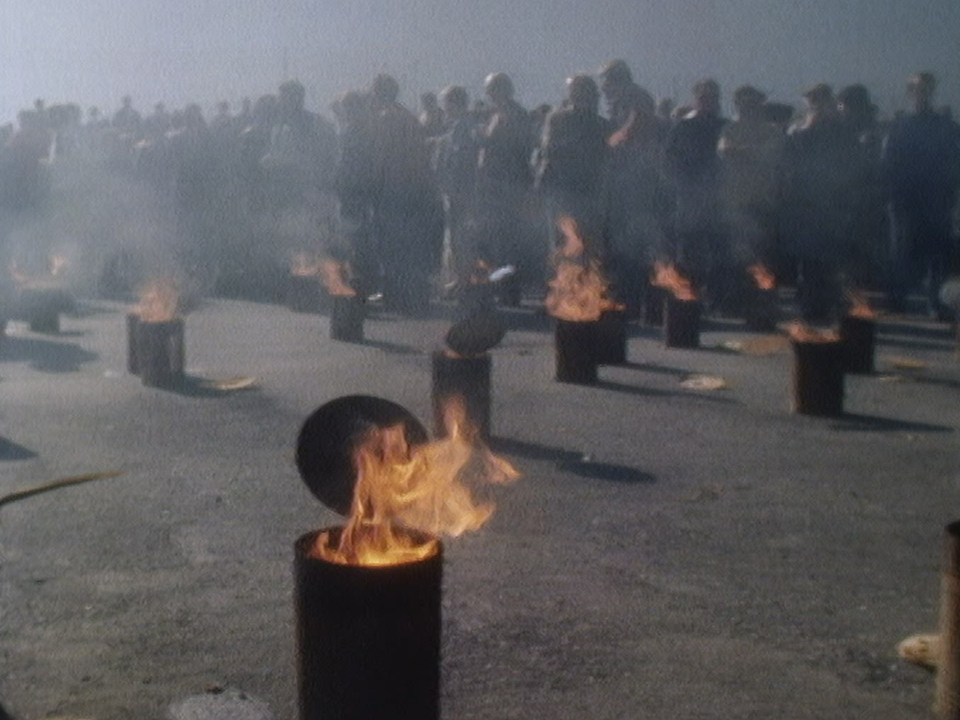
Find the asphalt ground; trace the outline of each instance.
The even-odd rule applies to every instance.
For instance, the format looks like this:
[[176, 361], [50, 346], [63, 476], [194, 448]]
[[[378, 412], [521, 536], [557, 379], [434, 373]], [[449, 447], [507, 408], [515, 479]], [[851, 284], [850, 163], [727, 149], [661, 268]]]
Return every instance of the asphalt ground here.
[[[960, 515], [957, 441], [960, 364], [949, 328], [914, 317], [881, 320], [875, 375], [846, 377], [845, 416], [829, 420], [790, 413], [791, 349], [775, 339], [762, 356], [744, 354], [737, 343], [758, 338], [733, 321], [707, 323], [699, 350], [666, 349], [657, 331], [632, 325], [627, 366], [601, 368], [596, 387], [555, 383], [549, 321], [530, 307], [506, 313], [511, 330], [494, 355], [494, 446], [523, 471], [517, 484], [495, 490], [498, 509], [485, 529], [444, 544], [442, 713], [445, 719], [712, 718], [928, 718], [932, 709], [934, 676], [897, 659], [895, 646], [905, 635], [936, 628], [942, 528]], [[439, 306], [431, 319], [411, 320], [380, 313], [367, 321], [364, 345], [330, 341], [327, 318], [267, 304], [213, 300], [186, 317], [188, 383], [177, 392], [148, 388], [126, 372], [125, 306], [91, 300], [63, 319], [60, 334], [40, 335], [15, 322], [0, 350], [0, 494], [86, 473], [121, 471], [120, 475], [0, 505], [0, 702], [17, 720], [61, 716], [99, 719], [296, 717], [292, 544], [302, 533], [339, 522], [301, 484], [292, 457], [303, 419], [324, 402], [351, 393], [374, 394], [400, 403], [430, 425], [430, 353], [437, 348], [454, 311]], [[695, 373], [723, 379], [723, 390], [690, 390], [681, 383]], [[218, 391], [208, 381], [255, 376], [253, 388]]]

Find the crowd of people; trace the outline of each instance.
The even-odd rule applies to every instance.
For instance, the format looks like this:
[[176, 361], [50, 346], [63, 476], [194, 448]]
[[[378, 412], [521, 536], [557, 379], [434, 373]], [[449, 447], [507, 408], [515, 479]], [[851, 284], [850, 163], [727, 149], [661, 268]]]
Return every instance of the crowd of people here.
[[733, 119], [723, 117], [721, 87], [712, 79], [696, 82], [688, 105], [655, 98], [635, 81], [627, 62], [614, 59], [596, 74], [569, 77], [562, 103], [529, 109], [519, 104], [511, 77], [499, 72], [487, 76], [480, 99], [458, 84], [421, 96], [419, 115], [399, 103], [400, 86], [390, 75], [378, 75], [367, 88], [346, 92], [331, 103], [332, 121], [305, 109], [305, 88], [293, 80], [233, 113], [226, 102], [208, 120], [197, 104], [169, 113], [161, 103], [143, 117], [127, 96], [111, 119], [71, 104], [46, 107], [41, 101], [0, 132], [0, 207], [7, 213], [41, 212], [45, 203], [55, 203], [47, 184], [60, 158], [95, 158], [113, 172], [150, 188], [171, 211], [173, 232], [186, 267], [208, 272], [221, 291], [231, 285], [267, 287], [297, 252], [325, 253], [349, 261], [355, 289], [402, 313], [421, 314], [435, 291], [452, 296], [495, 269], [511, 267], [498, 292], [500, 302], [514, 305], [544, 287], [561, 217], [574, 219], [589, 256], [601, 263], [615, 298], [636, 314], [648, 300], [653, 263], [672, 262], [694, 285], [712, 312], [742, 313], [751, 281], [745, 268], [761, 263], [796, 289], [800, 313], [808, 322], [826, 321], [842, 311], [849, 290], [882, 290], [892, 311], [905, 311], [908, 292], [924, 287], [932, 316], [948, 319], [937, 290], [957, 262], [956, 216], [960, 174], [960, 127], [935, 102], [936, 78], [925, 72], [908, 79], [911, 111], [882, 122], [866, 87], [854, 84], [839, 91], [820, 83], [803, 92], [804, 110], [769, 101], [762, 91], [746, 84], [732, 92]]

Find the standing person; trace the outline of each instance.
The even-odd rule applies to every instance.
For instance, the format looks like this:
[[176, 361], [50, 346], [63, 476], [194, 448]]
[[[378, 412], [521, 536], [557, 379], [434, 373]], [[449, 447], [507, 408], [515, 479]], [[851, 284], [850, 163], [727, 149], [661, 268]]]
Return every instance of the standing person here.
[[666, 160], [675, 185], [676, 199], [676, 260], [683, 273], [689, 277], [700, 291], [706, 286], [709, 293], [708, 302], [713, 309], [724, 307], [732, 300], [728, 281], [733, 262], [728, 239], [723, 229], [720, 197], [721, 167], [718, 148], [721, 133], [727, 121], [720, 115], [720, 87], [714, 79], [703, 79], [693, 87], [693, 110], [673, 127], [667, 141]]
[[526, 215], [533, 178], [530, 161], [535, 142], [530, 115], [514, 98], [514, 84], [505, 73], [493, 73], [486, 78], [484, 87], [489, 103], [489, 119], [478, 131], [480, 150], [478, 166], [478, 195], [479, 251], [482, 258], [491, 266], [514, 265], [518, 270], [500, 300], [508, 305], [519, 305], [523, 278], [530, 270], [524, 266], [525, 237], [530, 224]]
[[601, 89], [606, 102], [610, 133], [607, 142], [610, 152], [610, 167], [606, 193], [606, 269], [611, 281], [611, 291], [617, 300], [626, 305], [628, 313], [636, 315], [646, 300], [649, 287], [650, 268], [665, 244], [665, 230], [670, 202], [664, 170], [664, 149], [670, 125], [656, 116], [653, 97], [633, 81], [632, 72], [623, 60], [613, 60], [600, 69]]
[[807, 109], [806, 117], [790, 130], [785, 153], [785, 189], [783, 226], [786, 248], [798, 265], [797, 291], [801, 314], [805, 321], [825, 322], [837, 308], [840, 297], [838, 270], [840, 263], [848, 253], [852, 168], [856, 154], [855, 138], [840, 121], [832, 88], [822, 83], [812, 87], [804, 93]]
[[429, 278], [438, 267], [442, 248], [443, 218], [430, 164], [429, 151], [425, 135], [416, 117], [398, 101], [399, 87], [395, 79], [388, 75], [379, 75], [374, 79], [370, 93], [372, 105], [375, 155], [376, 195], [373, 208], [376, 242], [384, 272], [383, 289], [385, 303], [400, 312], [413, 315], [423, 314], [427, 310], [430, 294]]
[[876, 286], [881, 282], [887, 254], [889, 234], [882, 169], [882, 152], [883, 142], [876, 120], [877, 110], [866, 87], [859, 83], [844, 88], [837, 94], [838, 110], [841, 122], [853, 138], [856, 148], [851, 169], [851, 197], [849, 250], [845, 270], [848, 280], [858, 287]]
[[137, 137], [140, 132], [142, 119], [140, 113], [133, 108], [131, 96], [126, 95], [121, 98], [122, 106], [114, 115], [112, 121], [112, 126], [121, 134]]
[[733, 253], [738, 269], [750, 264], [759, 262], [770, 268], [777, 266], [774, 243], [776, 235], [776, 215], [779, 198], [779, 175], [785, 138], [781, 129], [766, 120], [764, 113], [766, 94], [747, 84], [736, 89], [733, 96], [736, 118], [724, 127], [721, 133], [718, 149], [722, 164], [722, 200]]
[[537, 185], [545, 197], [551, 230], [557, 228], [557, 221], [564, 215], [575, 220], [591, 254], [600, 257], [603, 228], [603, 191], [609, 151], [606, 141], [610, 133], [609, 122], [599, 115], [599, 90], [595, 81], [587, 75], [577, 75], [567, 80], [566, 98], [562, 106], [548, 115], [543, 132], [536, 176]]
[[447, 272], [453, 278], [454, 288], [461, 289], [468, 283], [478, 261], [474, 223], [474, 211], [477, 167], [479, 148], [477, 138], [478, 120], [470, 111], [469, 97], [466, 89], [458, 85], [450, 85], [441, 92], [440, 99], [447, 131], [440, 137], [437, 150], [437, 179], [443, 197], [445, 216], [445, 263]]
[[892, 251], [888, 298], [891, 310], [901, 312], [905, 310], [907, 293], [916, 282], [926, 275], [928, 311], [942, 321], [949, 318], [948, 310], [940, 304], [938, 294], [955, 250], [951, 227], [951, 217], [960, 183], [960, 130], [955, 123], [934, 110], [936, 80], [931, 73], [919, 73], [909, 79], [908, 93], [913, 105], [913, 113], [902, 118], [893, 126], [887, 139], [883, 160], [884, 172], [889, 191], [892, 226]]
[[429, 139], [443, 134], [444, 130], [444, 115], [439, 105], [437, 95], [433, 92], [425, 92], [420, 95], [420, 114], [418, 120], [425, 134]]

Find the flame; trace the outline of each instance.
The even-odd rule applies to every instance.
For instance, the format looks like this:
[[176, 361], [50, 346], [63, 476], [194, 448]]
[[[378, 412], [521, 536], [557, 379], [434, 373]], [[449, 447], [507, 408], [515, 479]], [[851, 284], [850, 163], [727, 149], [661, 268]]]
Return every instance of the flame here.
[[468, 280], [469, 284], [474, 285], [486, 284], [489, 283], [489, 278], [492, 268], [488, 263], [483, 260], [478, 258]]
[[877, 317], [877, 313], [870, 305], [866, 297], [861, 291], [851, 290], [846, 293], [851, 304], [847, 314], [851, 317], [867, 320], [872, 320]]
[[350, 269], [348, 265], [331, 259], [325, 259], [319, 265], [319, 269], [324, 287], [331, 296], [356, 296], [356, 290], [349, 285]]
[[698, 297], [689, 279], [680, 274], [675, 265], [655, 261], [654, 270], [654, 275], [651, 279], [651, 283], [655, 286], [664, 288], [672, 293], [677, 300], [686, 301], [696, 301]]
[[776, 278], [771, 270], [761, 263], [757, 263], [748, 267], [747, 270], [752, 277], [758, 289], [766, 291], [773, 290], [777, 288]]
[[294, 255], [290, 270], [292, 275], [300, 277], [307, 277], [319, 275], [321, 271], [321, 265], [315, 255], [307, 252], [299, 252]]
[[[494, 512], [494, 503], [475, 501], [467, 483], [508, 483], [520, 475], [507, 461], [497, 457], [476, 441], [476, 431], [466, 425], [463, 400], [457, 399], [446, 405], [444, 417], [448, 434], [446, 438], [413, 448], [408, 445], [402, 425], [375, 430], [369, 434], [356, 453], [357, 482], [350, 518], [336, 546], [330, 533], [321, 534], [313, 550], [315, 557], [341, 564], [372, 566], [395, 565], [429, 557], [437, 552], [437, 541], [432, 536], [443, 534], [455, 537], [482, 527]], [[410, 531], [420, 531], [426, 538]]]
[[547, 312], [558, 319], [575, 322], [597, 321], [604, 311], [624, 308], [610, 299], [608, 282], [601, 271], [599, 261], [587, 259], [585, 245], [575, 219], [564, 215], [556, 223], [564, 239], [554, 256], [555, 275], [549, 282], [549, 291], [545, 300]]
[[178, 317], [180, 297], [179, 291], [175, 283], [170, 280], [152, 280], [141, 286], [138, 292], [139, 303], [136, 309], [142, 322], [168, 322]]
[[794, 342], [803, 343], [824, 343], [837, 342], [839, 338], [838, 334], [834, 331], [819, 331], [802, 322], [797, 321], [790, 324], [787, 329], [789, 336]]

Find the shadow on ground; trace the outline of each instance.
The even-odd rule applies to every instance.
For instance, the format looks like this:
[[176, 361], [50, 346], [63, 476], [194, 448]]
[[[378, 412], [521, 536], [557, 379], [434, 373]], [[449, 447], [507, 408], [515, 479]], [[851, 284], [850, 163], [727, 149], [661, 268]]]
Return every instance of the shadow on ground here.
[[830, 424], [830, 429], [838, 431], [881, 432], [925, 432], [948, 433], [954, 432], [954, 428], [948, 426], [917, 422], [913, 422], [875, 416], [855, 414], [844, 414], [840, 420]]
[[657, 481], [655, 476], [632, 467], [602, 462], [580, 452], [516, 440], [511, 438], [496, 437], [491, 439], [490, 446], [496, 453], [540, 461], [552, 462], [558, 470], [589, 479], [623, 483], [652, 483]]
[[85, 350], [73, 343], [60, 342], [36, 337], [11, 336], [3, 338], [3, 346], [0, 352], [0, 362], [29, 362], [32, 368], [43, 372], [62, 373], [79, 371], [82, 364], [92, 362], [98, 359], [99, 355]]
[[[15, 461], [31, 459], [37, 457], [36, 453], [10, 440], [0, 437], [0, 461]], [[2, 720], [2, 714], [0, 714], [0, 720]]]

